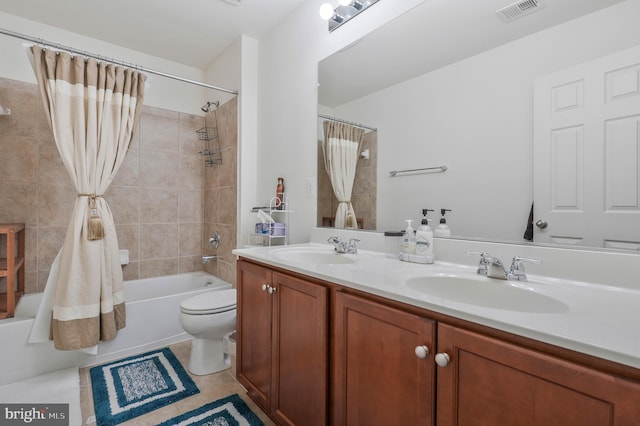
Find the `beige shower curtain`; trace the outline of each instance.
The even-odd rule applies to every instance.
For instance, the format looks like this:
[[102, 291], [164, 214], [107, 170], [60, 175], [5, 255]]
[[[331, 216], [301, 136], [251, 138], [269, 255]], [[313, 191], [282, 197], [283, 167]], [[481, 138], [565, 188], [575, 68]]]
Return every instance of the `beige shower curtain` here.
[[329, 176], [338, 204], [335, 217], [335, 228], [358, 228], [355, 212], [351, 202], [351, 198], [357, 163], [359, 156], [360, 148], [363, 138], [364, 130], [350, 125], [332, 121], [323, 121], [324, 136], [323, 151], [325, 168]]
[[48, 283], [56, 283], [51, 323], [51, 336], [57, 349], [66, 350], [89, 348], [97, 344], [99, 340], [113, 340], [117, 331], [125, 326], [125, 313], [122, 270], [119, 261], [119, 249], [112, 214], [103, 196], [116, 174], [125, 157], [141, 110], [146, 76], [135, 70], [82, 57], [32, 46], [33, 65], [45, 108], [58, 150], [77, 191], [77, 197], [63, 245], [59, 254], [59, 265], [51, 271], [58, 277], [50, 277]]

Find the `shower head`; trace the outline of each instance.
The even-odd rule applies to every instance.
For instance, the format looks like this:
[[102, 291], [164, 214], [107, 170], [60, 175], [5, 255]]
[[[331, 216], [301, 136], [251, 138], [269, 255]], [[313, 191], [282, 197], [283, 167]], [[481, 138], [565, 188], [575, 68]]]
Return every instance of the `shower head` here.
[[219, 101], [217, 101], [211, 102], [209, 100], [206, 104], [201, 107], [201, 110], [205, 113], [209, 113], [215, 108], [219, 106]]

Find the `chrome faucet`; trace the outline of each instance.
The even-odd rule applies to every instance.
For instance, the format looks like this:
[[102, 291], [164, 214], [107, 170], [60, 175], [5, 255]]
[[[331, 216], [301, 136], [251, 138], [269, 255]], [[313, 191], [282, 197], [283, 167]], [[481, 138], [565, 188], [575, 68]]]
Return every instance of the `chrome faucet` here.
[[213, 245], [214, 248], [219, 248], [220, 240], [220, 235], [218, 231], [215, 231], [210, 237], [208, 240], [207, 244], [209, 245]]
[[202, 263], [205, 264], [213, 261], [217, 261], [217, 255], [211, 255], [209, 256], [202, 256]]
[[340, 237], [329, 237], [328, 242], [334, 245], [334, 248], [337, 253], [357, 254], [357, 245], [361, 240], [354, 238], [350, 238], [348, 243], [344, 242]]
[[514, 256], [510, 267], [508, 270], [500, 259], [485, 252], [480, 253], [476, 252], [466, 252], [467, 254], [481, 256], [477, 270], [478, 274], [498, 279], [522, 281], [527, 281], [527, 279], [524, 268], [523, 262], [533, 263], [537, 264], [542, 263], [540, 259], [525, 258], [518, 256]]

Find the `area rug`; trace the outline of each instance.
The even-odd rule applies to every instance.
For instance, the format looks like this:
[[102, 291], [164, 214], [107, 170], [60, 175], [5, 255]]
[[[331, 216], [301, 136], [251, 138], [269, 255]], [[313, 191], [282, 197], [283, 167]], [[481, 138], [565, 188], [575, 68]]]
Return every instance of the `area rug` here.
[[90, 368], [90, 372], [97, 426], [103, 426], [116, 425], [187, 397], [200, 392], [198, 388], [169, 348], [149, 352]]
[[220, 399], [166, 421], [157, 426], [232, 426], [236, 425], [243, 426], [263, 426], [262, 421], [249, 408], [241, 398], [236, 394]]

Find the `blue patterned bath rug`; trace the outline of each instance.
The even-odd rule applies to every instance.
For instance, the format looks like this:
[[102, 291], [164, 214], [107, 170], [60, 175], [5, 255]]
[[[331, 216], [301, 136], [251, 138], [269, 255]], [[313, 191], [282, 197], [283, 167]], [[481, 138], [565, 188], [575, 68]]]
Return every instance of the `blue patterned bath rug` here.
[[236, 394], [234, 394], [205, 405], [199, 408], [188, 412], [159, 424], [158, 426], [258, 426], [262, 426], [263, 422], [249, 408], [241, 398]]
[[165, 348], [149, 352], [93, 367], [90, 372], [97, 426], [105, 426], [116, 425], [200, 392], [189, 375], [169, 348]]

